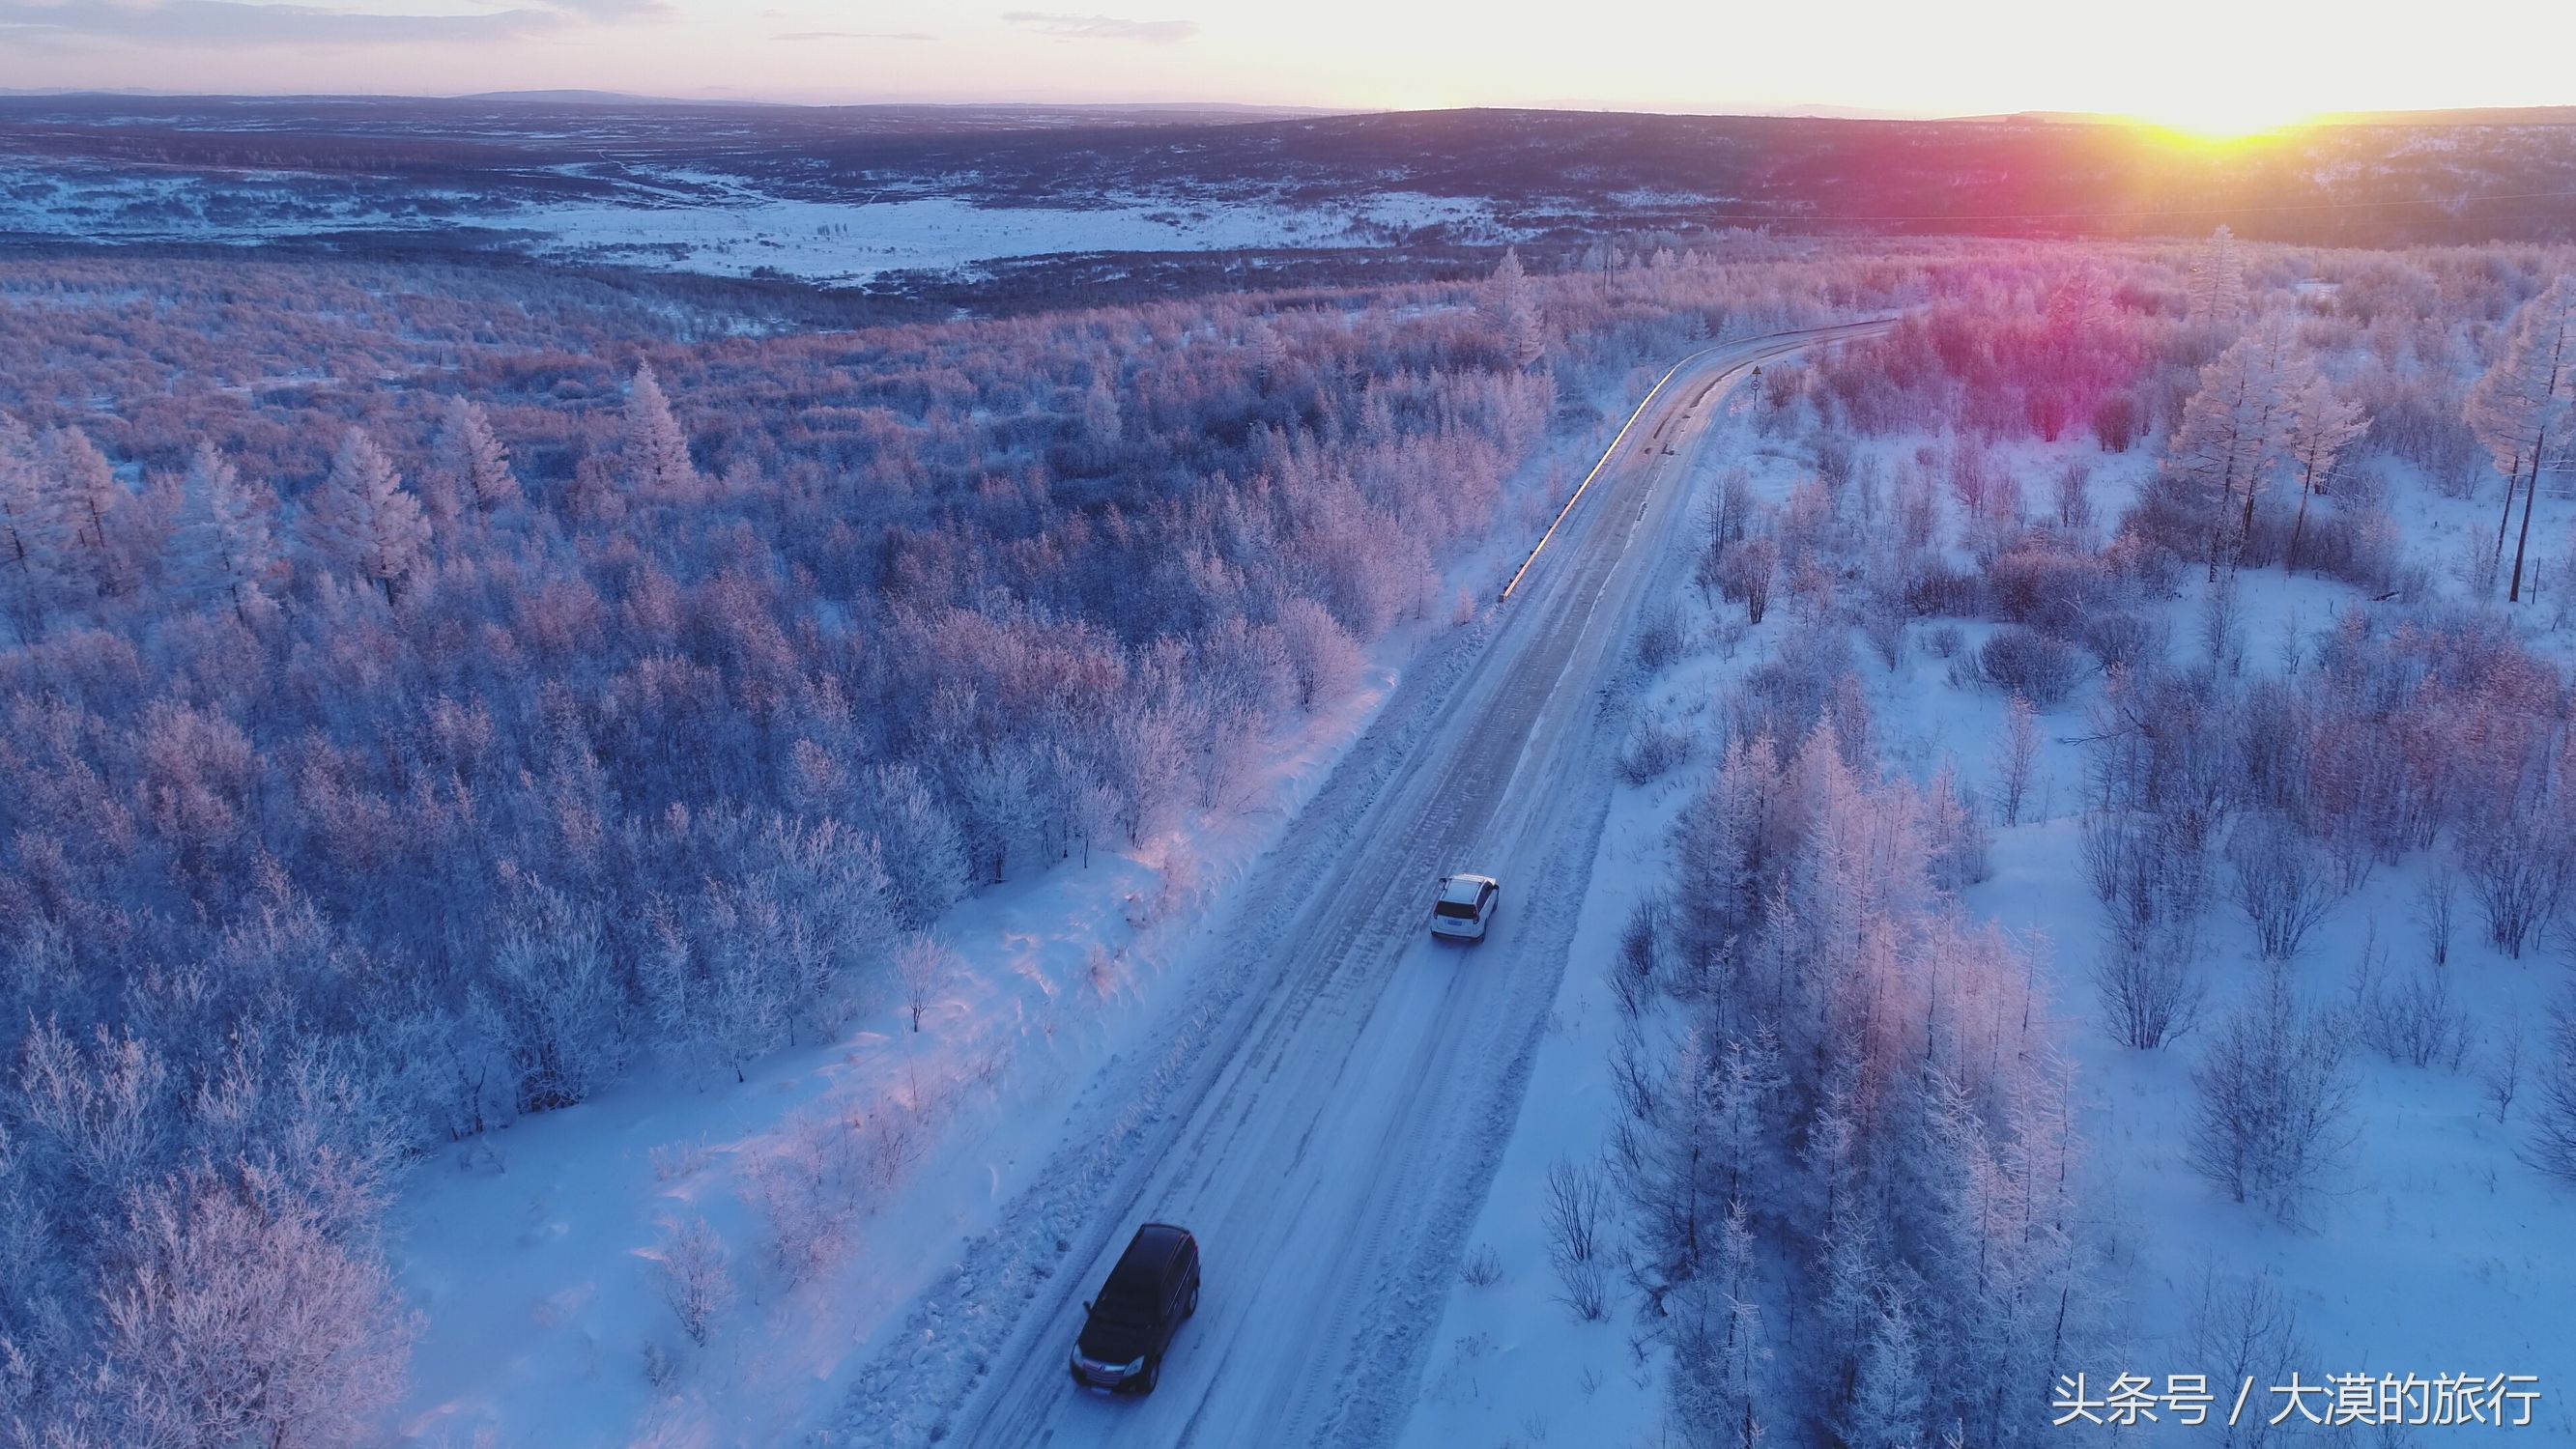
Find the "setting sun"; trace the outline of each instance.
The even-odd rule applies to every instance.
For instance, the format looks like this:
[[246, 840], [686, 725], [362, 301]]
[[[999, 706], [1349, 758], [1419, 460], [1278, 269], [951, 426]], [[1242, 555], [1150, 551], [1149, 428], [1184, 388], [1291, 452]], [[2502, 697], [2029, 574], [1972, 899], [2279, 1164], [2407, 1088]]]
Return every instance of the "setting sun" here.
[[2169, 107], [2159, 107], [2134, 118], [2139, 123], [2200, 144], [2223, 144], [2243, 141], [2303, 123], [2313, 114], [2280, 104], [2277, 100], [2256, 96], [2211, 96], [2180, 101]]

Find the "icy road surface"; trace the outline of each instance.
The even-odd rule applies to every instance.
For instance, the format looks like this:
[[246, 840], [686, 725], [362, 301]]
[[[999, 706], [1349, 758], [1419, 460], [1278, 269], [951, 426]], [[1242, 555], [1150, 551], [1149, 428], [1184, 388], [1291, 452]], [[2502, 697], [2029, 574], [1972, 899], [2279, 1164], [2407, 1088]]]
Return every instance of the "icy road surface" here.
[[[835, 1438], [847, 1445], [1075, 1446], [1298, 1446], [1378, 1443], [1401, 1426], [1465, 1231], [1511, 1121], [1562, 970], [1605, 793], [1600, 699], [1615, 670], [1656, 549], [1686, 523], [1689, 469], [1719, 398], [1757, 363], [1886, 325], [1864, 323], [1722, 344], [1683, 361], [1640, 410], [1510, 603], [1433, 648], [1257, 873], [1232, 933], [1149, 1052], [1109, 1062], [1070, 1111], [1068, 1137], [1033, 1185], [922, 1300], [858, 1375]], [[1089, 1298], [1141, 1221], [1187, 1225], [1202, 1241], [1204, 1285], [1199, 1313], [1178, 1332], [1150, 1398], [1110, 1398], [1073, 1386], [1066, 1362]], [[1461, 868], [1499, 876], [1505, 891], [1488, 940], [1464, 947], [1431, 941], [1426, 924], [1437, 877]]]

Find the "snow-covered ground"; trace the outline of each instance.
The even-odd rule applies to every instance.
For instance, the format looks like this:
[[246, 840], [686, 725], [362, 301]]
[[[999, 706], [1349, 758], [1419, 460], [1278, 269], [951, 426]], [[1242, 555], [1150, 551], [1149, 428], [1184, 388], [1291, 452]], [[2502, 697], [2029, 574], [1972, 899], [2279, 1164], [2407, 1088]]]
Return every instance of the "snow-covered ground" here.
[[982, 206], [951, 196], [881, 195], [852, 200], [790, 199], [768, 194], [735, 178], [681, 169], [641, 176], [623, 170], [597, 200], [560, 199], [533, 185], [517, 196], [310, 178], [290, 173], [203, 174], [0, 163], [0, 235], [15, 233], [109, 241], [252, 243], [353, 231], [407, 233], [430, 239], [465, 227], [499, 235], [540, 256], [733, 276], [765, 271], [821, 283], [851, 283], [899, 270], [947, 270], [1019, 257], [1094, 252], [1182, 252], [1370, 246], [1435, 226], [1480, 243], [1511, 240], [1482, 199], [1387, 191], [1311, 203], [1237, 198], [1198, 201], [1141, 196], [1068, 198], [1062, 205]]
[[952, 269], [981, 262], [1054, 253], [1211, 251], [1368, 245], [1379, 238], [1368, 229], [1410, 230], [1433, 225], [1487, 222], [1487, 211], [1479, 202], [1389, 192], [1358, 205], [1311, 209], [1279, 204], [1188, 206], [1137, 200], [1084, 209], [979, 207], [947, 197], [856, 203], [775, 200], [750, 196], [660, 207], [548, 203], [490, 214], [485, 224], [535, 234], [544, 253], [737, 276], [763, 268], [814, 281], [854, 281], [890, 271]]

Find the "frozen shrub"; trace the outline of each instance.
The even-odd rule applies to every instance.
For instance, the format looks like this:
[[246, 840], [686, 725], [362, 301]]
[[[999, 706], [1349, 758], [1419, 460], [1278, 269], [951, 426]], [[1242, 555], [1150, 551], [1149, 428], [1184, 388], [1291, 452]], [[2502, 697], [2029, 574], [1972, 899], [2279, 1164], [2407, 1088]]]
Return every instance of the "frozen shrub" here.
[[1770, 538], [1751, 538], [1733, 548], [1727, 555], [1721, 570], [1721, 585], [1724, 598], [1744, 604], [1746, 622], [1759, 626], [1767, 613], [1779, 557], [1779, 546]]
[[733, 1287], [727, 1252], [711, 1227], [703, 1219], [694, 1218], [668, 1229], [660, 1246], [657, 1264], [663, 1295], [680, 1326], [692, 1342], [703, 1347], [709, 1340], [714, 1319], [731, 1300]]
[[1609, 1192], [1598, 1169], [1561, 1161], [1548, 1170], [1543, 1208], [1551, 1261], [1559, 1276], [1562, 1290], [1558, 1299], [1582, 1322], [1596, 1322], [1608, 1317], [1608, 1246], [1605, 1236]]
[[2470, 1027], [2465, 1012], [2454, 999], [2448, 971], [2430, 966], [2398, 981], [2387, 978], [2383, 952], [2366, 951], [2351, 983], [2352, 1011], [2356, 1032], [2363, 1044], [2392, 1062], [2413, 1067], [2458, 1071], [2467, 1057]]
[[1503, 1273], [1500, 1257], [1490, 1245], [1480, 1244], [1468, 1251], [1460, 1260], [1459, 1273], [1460, 1280], [1469, 1287], [1482, 1288], [1490, 1287], [1501, 1281]]
[[2347, 1118], [2354, 1087], [2342, 1026], [2324, 1014], [2307, 1011], [2296, 1000], [2283, 973], [2275, 968], [2226, 1020], [2192, 1075], [2196, 1094], [2189, 1126], [2188, 1161], [2239, 1202], [2262, 1206], [2285, 1224], [2302, 1223], [2315, 1195], [2353, 1140]]
[[1900, 601], [1874, 592], [1864, 602], [1859, 623], [1862, 634], [1885, 667], [1894, 671], [1904, 659], [1908, 617]]
[[647, 1383], [657, 1391], [667, 1393], [671, 1391], [678, 1381], [680, 1372], [679, 1360], [659, 1338], [647, 1338], [641, 1348], [642, 1370]]
[[2519, 1092], [2523, 1075], [2524, 1033], [2517, 1024], [2508, 1028], [2500, 1041], [2488, 1056], [2480, 1072], [2481, 1093], [2494, 1108], [2497, 1122], [2501, 1125], [2508, 1120], [2512, 1105]]
[[1622, 929], [1620, 948], [1610, 970], [1612, 986], [1623, 1014], [1634, 1019], [1652, 1002], [1664, 945], [1670, 931], [1667, 909], [1659, 895], [1640, 900]]
[[2064, 702], [2081, 676], [2081, 665], [2074, 647], [2061, 640], [2022, 626], [2007, 626], [1992, 635], [1976, 654], [1976, 674], [1983, 683], [2002, 692], [2019, 695], [2041, 710]]
[[2056, 636], [2073, 637], [2117, 596], [2119, 581], [2099, 556], [2038, 544], [2024, 544], [1998, 556], [1988, 568], [1988, 593], [1991, 609], [2000, 619], [2028, 625]]
[[1955, 568], [1927, 554], [1913, 565], [1906, 577], [1905, 602], [1909, 610], [1920, 617], [1974, 618], [1985, 611], [1985, 577], [1975, 570]]
[[2559, 913], [2576, 878], [2576, 857], [2555, 829], [2542, 828], [2537, 821], [2516, 821], [2505, 828], [2485, 831], [2469, 848], [2467, 860], [2471, 889], [2481, 908], [2491, 944], [2519, 959], [2533, 933]]
[[2091, 467], [2081, 459], [2072, 459], [2056, 474], [2053, 481], [2052, 496], [2058, 526], [2069, 531], [2089, 529], [2096, 518], [2090, 490]]
[[2261, 811], [2240, 818], [2230, 832], [2226, 850], [2232, 897], [2254, 929], [2264, 959], [2274, 962], [2297, 955], [2307, 935], [2342, 896], [2338, 876], [2326, 854], [2293, 823], [2277, 812]]
[[2535, 1075], [2532, 1135], [2525, 1153], [2534, 1166], [2560, 1181], [2576, 1187], [2576, 989], [2572, 989], [2554, 1006]]
[[2110, 927], [2131, 951], [2144, 951], [2153, 932], [2189, 925], [2204, 914], [2208, 891], [2208, 863], [2201, 839], [2185, 819], [2144, 811], [2114, 811], [2089, 814], [2082, 822], [2079, 837], [2080, 860], [2088, 883], [2105, 908]]
[[2117, 1041], [2135, 1049], [2155, 1050], [2190, 1028], [2198, 1019], [2206, 994], [2197, 964], [2198, 938], [2187, 925], [2159, 929], [2108, 932], [2094, 969], [2094, 980], [2106, 1027]]
[[2106, 452], [2125, 453], [2138, 436], [2140, 429], [2139, 409], [2135, 398], [2126, 391], [2104, 395], [2096, 404], [2091, 419], [2091, 428], [2100, 447]]
[[768, 1228], [771, 1263], [788, 1285], [802, 1284], [839, 1259], [847, 1246], [847, 1230], [858, 1209], [860, 1191], [865, 1181], [862, 1142], [856, 1124], [831, 1113], [818, 1113], [794, 1125], [778, 1148], [751, 1165], [745, 1194]]
[[1687, 641], [1683, 620], [1678, 611], [1667, 605], [1653, 609], [1639, 627], [1635, 648], [1638, 662], [1648, 672], [1660, 672], [1682, 657]]
[[2077, 635], [2084, 648], [2093, 654], [2105, 671], [2161, 664], [2168, 656], [2170, 631], [2162, 619], [2113, 609], [2084, 620]]
[[1642, 786], [1659, 777], [1689, 757], [1691, 739], [1687, 731], [1658, 717], [1650, 717], [1638, 721], [1618, 759], [1618, 771], [1622, 780], [1632, 786]]

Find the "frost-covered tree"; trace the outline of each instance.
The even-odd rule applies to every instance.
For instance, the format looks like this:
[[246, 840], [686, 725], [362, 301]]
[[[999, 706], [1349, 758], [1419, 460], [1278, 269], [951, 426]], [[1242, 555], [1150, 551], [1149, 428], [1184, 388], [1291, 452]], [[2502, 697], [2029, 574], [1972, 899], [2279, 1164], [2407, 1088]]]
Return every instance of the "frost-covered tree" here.
[[2550, 454], [2551, 439], [2565, 434], [2571, 399], [2576, 399], [2576, 277], [2562, 276], [2518, 311], [2507, 331], [2501, 354], [2470, 390], [2465, 408], [2468, 422], [2508, 483], [2494, 553], [2500, 559], [2517, 489], [2523, 491], [2523, 517], [2507, 601], [2519, 602], [2540, 475], [2546, 468], [2566, 466], [2564, 443], [2557, 455]]
[[1515, 249], [1508, 249], [1488, 283], [1486, 305], [1491, 324], [1508, 358], [1517, 366], [1525, 368], [1537, 363], [1546, 351], [1537, 298]]
[[482, 407], [468, 398], [452, 398], [442, 418], [433, 468], [452, 486], [460, 507], [470, 506], [488, 514], [518, 503], [522, 492], [505, 447], [494, 434]]
[[[2527, 1155], [2534, 1166], [2563, 1182], [2576, 1186], [2576, 989], [2571, 989], [2555, 1003], [2543, 1039], [2533, 1083], [2534, 1106], [2529, 1115], [2532, 1126]], [[2499, 1118], [2514, 1094], [2509, 1084], [2500, 1095]]]
[[46, 478], [36, 437], [14, 417], [0, 413], [0, 582], [6, 589], [5, 603], [20, 639], [34, 639], [65, 584], [73, 524]]
[[70, 521], [72, 549], [98, 593], [125, 593], [134, 583], [133, 561], [125, 555], [122, 536], [128, 510], [134, 505], [134, 498], [117, 478], [113, 466], [79, 426], [68, 426], [48, 431], [43, 440], [43, 465], [58, 515]]
[[2187, 284], [2189, 319], [2197, 327], [2225, 329], [2242, 322], [2249, 304], [2242, 258], [2230, 227], [2222, 224], [2195, 250]]
[[1992, 796], [1996, 813], [2005, 826], [2019, 825], [2040, 754], [2041, 742], [2036, 713], [2029, 700], [2016, 692], [2008, 699], [2005, 720], [1994, 747]]
[[2283, 971], [2275, 966], [2226, 1020], [2193, 1073], [2195, 1091], [2186, 1154], [2190, 1163], [2237, 1201], [2261, 1206], [2285, 1223], [2304, 1222], [2315, 1195], [2353, 1140], [2347, 1119], [2354, 1088], [2347, 1035], [2341, 1023], [2300, 1005]]
[[1084, 433], [1093, 448], [1104, 453], [1119, 442], [1122, 431], [1122, 419], [1116, 392], [1111, 388], [1109, 376], [1096, 376], [1084, 394], [1081, 407], [1081, 416]]
[[697, 492], [699, 477], [692, 461], [687, 440], [650, 363], [639, 363], [632, 379], [625, 405], [623, 424], [624, 473], [629, 487], [642, 494], [667, 498], [689, 498]]
[[399, 473], [364, 429], [353, 427], [346, 432], [327, 477], [309, 500], [307, 523], [308, 545], [333, 565], [380, 588], [388, 603], [398, 602], [404, 585], [425, 562], [430, 530], [418, 500], [404, 487]]
[[1885, 1289], [1878, 1308], [1867, 1327], [1856, 1386], [1846, 1418], [1844, 1442], [1858, 1449], [1921, 1449], [1931, 1389], [1926, 1382], [1913, 1320], [1901, 1293]]
[[271, 592], [281, 561], [266, 503], [241, 481], [235, 468], [211, 442], [200, 442], [183, 481], [183, 500], [174, 546], [177, 582], [192, 597], [220, 602], [248, 624], [272, 615], [277, 607]]
[[2282, 463], [2294, 405], [2294, 342], [2287, 319], [2274, 315], [2256, 322], [2200, 373], [2197, 387], [2186, 404], [2167, 459], [2167, 479], [2181, 485], [2182, 501], [2206, 537], [2208, 580], [2217, 581], [2223, 560], [2231, 568], [2249, 532], [2257, 496]]
[[107, 1287], [108, 1359], [103, 1373], [119, 1444], [180, 1446], [257, 1445], [265, 1449], [345, 1449], [363, 1442], [374, 1415], [398, 1399], [414, 1323], [397, 1307], [390, 1276], [375, 1256], [335, 1234], [332, 1217], [266, 1168], [246, 1165], [232, 1172], [198, 1171], [138, 1195], [129, 1210], [120, 1258], [131, 1266]]
[[2301, 561], [2301, 550], [2311, 498], [2328, 491], [2344, 453], [2369, 427], [2369, 414], [2358, 404], [2340, 397], [2329, 380], [2313, 370], [2294, 394], [2286, 451], [2289, 466], [2300, 488], [2294, 527], [2286, 550], [2285, 566], [2295, 572]]

